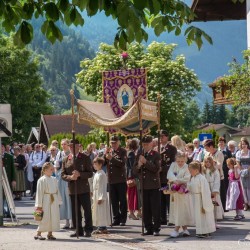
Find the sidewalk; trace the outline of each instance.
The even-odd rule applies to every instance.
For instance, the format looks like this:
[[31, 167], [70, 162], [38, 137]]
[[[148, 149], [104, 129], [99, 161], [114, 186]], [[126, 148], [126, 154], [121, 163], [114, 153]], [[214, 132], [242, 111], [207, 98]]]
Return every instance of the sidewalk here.
[[[180, 237], [173, 239], [169, 237], [169, 233], [173, 230], [173, 227], [162, 226], [161, 236], [157, 237], [151, 236], [142, 237], [140, 234], [141, 230], [141, 221], [128, 220], [126, 227], [114, 227], [109, 229], [110, 235], [98, 236], [87, 238], [73, 239], [69, 237], [70, 231], [62, 230], [53, 234], [57, 237], [57, 241], [37, 241], [32, 237], [35, 235], [37, 227], [32, 215], [34, 203], [29, 197], [24, 197], [22, 201], [16, 202], [16, 210], [19, 221], [19, 226], [11, 226], [12, 223], [4, 221], [6, 226], [0, 229], [0, 250], [5, 250], [9, 249], [13, 250], [30, 249], [78, 249], [93, 250], [93, 247], [103, 250], [110, 249], [114, 250], [135, 249], [156, 250], [171, 249], [169, 250], [180, 249], [191, 250], [210, 249], [216, 249], [220, 250], [231, 249], [239, 249], [241, 250], [250, 249], [250, 211], [244, 212], [246, 219], [241, 221], [233, 221], [234, 212], [225, 213], [226, 219], [218, 223], [220, 227], [209, 239], [199, 239], [195, 237], [195, 228], [190, 228], [191, 237], [186, 238]], [[60, 225], [63, 225], [63, 220]]]

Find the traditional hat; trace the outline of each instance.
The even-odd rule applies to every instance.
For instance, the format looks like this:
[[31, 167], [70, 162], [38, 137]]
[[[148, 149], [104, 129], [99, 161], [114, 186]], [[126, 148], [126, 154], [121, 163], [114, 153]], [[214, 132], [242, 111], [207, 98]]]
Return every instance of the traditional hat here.
[[160, 135], [169, 136], [169, 133], [165, 130], [160, 130]]
[[113, 135], [112, 137], [111, 135], [110, 142], [115, 142], [119, 141], [119, 137], [117, 135]]
[[75, 140], [71, 139], [69, 143], [72, 144], [80, 144], [78, 140], [76, 138]]
[[153, 138], [151, 135], [145, 135], [144, 137], [143, 135], [142, 142], [143, 143], [148, 143], [152, 142]]

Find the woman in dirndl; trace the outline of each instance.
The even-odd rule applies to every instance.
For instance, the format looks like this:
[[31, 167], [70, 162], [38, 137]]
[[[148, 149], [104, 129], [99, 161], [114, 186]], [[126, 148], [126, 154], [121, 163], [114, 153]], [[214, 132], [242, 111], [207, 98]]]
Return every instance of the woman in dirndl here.
[[22, 192], [25, 192], [26, 188], [25, 178], [24, 169], [26, 165], [26, 163], [25, 156], [21, 154], [21, 149], [19, 146], [15, 146], [17, 147], [14, 147], [14, 164], [16, 171], [15, 170], [16, 178], [16, 186], [13, 190], [15, 195], [15, 199], [13, 200], [21, 200], [22, 196]]

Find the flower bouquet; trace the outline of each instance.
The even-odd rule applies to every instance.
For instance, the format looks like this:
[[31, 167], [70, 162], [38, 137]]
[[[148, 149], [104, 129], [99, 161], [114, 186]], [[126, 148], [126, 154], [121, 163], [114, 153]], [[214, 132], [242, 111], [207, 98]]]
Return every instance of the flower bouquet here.
[[185, 194], [189, 192], [187, 189], [185, 184], [173, 184], [171, 185], [171, 189], [173, 192], [177, 192], [181, 194]]
[[41, 221], [43, 217], [43, 210], [36, 208], [37, 209], [33, 212], [34, 220], [37, 221]]
[[169, 185], [162, 187], [158, 190], [163, 191], [163, 193], [167, 195], [168, 194], [169, 194], [173, 193], [170, 188]]

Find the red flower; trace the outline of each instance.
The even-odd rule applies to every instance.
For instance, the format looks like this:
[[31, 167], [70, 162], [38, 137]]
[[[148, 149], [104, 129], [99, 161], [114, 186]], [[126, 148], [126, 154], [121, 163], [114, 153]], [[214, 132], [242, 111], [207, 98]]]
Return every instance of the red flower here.
[[129, 55], [128, 54], [127, 52], [122, 52], [121, 56], [122, 56], [123, 59], [127, 59]]

